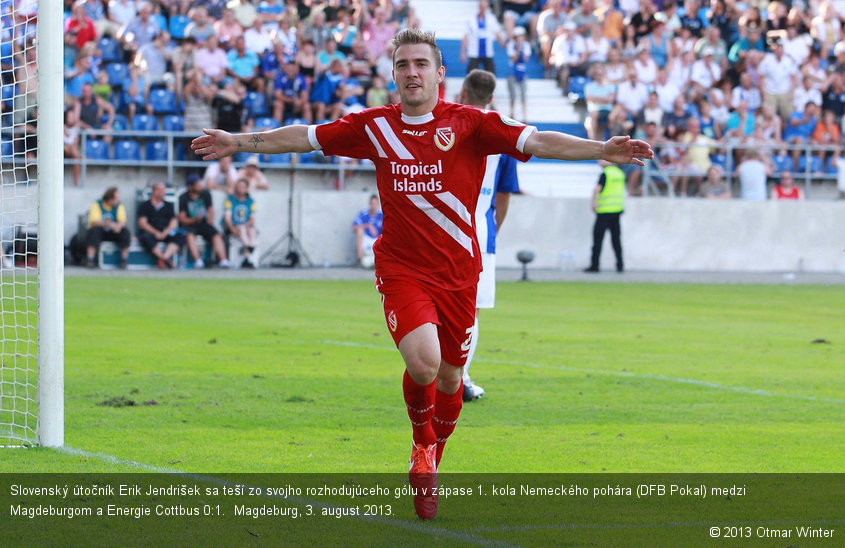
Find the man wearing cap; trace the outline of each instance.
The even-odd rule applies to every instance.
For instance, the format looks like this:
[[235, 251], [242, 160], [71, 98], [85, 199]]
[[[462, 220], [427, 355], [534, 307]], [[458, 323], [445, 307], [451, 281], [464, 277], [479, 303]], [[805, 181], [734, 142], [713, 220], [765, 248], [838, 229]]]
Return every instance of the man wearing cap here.
[[701, 58], [693, 64], [691, 69], [690, 80], [698, 89], [700, 93], [707, 92], [721, 77], [722, 71], [718, 64], [714, 60], [714, 51], [710, 46], [701, 49]]
[[[269, 190], [269, 185], [266, 177], [261, 171], [259, 167], [258, 155], [251, 155], [246, 161], [244, 167], [237, 172], [237, 179], [245, 179], [248, 183], [248, 191], [253, 192], [257, 190]], [[233, 192], [232, 188], [229, 193]]]
[[179, 224], [187, 233], [187, 246], [194, 263], [194, 268], [202, 268], [206, 265], [199, 253], [196, 241], [198, 235], [203, 237], [207, 243], [211, 245], [214, 253], [218, 260], [218, 266], [222, 268], [229, 268], [229, 262], [226, 255], [224, 243], [221, 235], [212, 225], [209, 220], [214, 218], [214, 210], [210, 193], [203, 185], [202, 179], [197, 173], [190, 173], [186, 181], [187, 190], [179, 198]]
[[792, 113], [792, 91], [798, 84], [798, 68], [792, 59], [785, 55], [781, 39], [777, 38], [770, 41], [772, 52], [766, 55], [761, 63], [758, 71], [764, 102], [773, 106], [783, 120], [787, 120]]

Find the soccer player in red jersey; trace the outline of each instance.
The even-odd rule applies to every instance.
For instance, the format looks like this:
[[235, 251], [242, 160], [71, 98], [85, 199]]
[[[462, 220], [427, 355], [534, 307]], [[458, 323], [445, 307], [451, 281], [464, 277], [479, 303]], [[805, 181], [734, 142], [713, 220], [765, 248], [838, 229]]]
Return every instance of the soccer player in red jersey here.
[[654, 154], [646, 142], [616, 136], [605, 142], [587, 140], [556, 132], [541, 131], [493, 112], [439, 100], [438, 87], [445, 75], [441, 54], [432, 34], [409, 28], [394, 36], [393, 73], [401, 104], [370, 108], [321, 126], [288, 126], [270, 131], [235, 135], [210, 128], [192, 142], [192, 149], [209, 161], [241, 151], [267, 154], [321, 150], [325, 153], [373, 160], [383, 212], [383, 233], [374, 245], [376, 286], [382, 297], [387, 326], [404, 361], [403, 392], [414, 435], [409, 478], [416, 491], [413, 504], [420, 519], [433, 519], [437, 510], [437, 495], [432, 492], [443, 447], [456, 425], [462, 404], [461, 376], [470, 345], [475, 313], [476, 286], [482, 265], [473, 216], [488, 155], [503, 153], [525, 162], [532, 156], [574, 161], [596, 159], [640, 165]]

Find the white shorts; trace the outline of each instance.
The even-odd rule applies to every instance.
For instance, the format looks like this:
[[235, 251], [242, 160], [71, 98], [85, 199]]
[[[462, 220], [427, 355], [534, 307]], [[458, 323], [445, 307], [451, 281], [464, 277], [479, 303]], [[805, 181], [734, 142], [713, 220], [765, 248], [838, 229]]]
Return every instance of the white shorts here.
[[494, 308], [496, 283], [495, 276], [495, 254], [487, 253], [482, 253], [482, 260], [483, 270], [480, 275], [477, 290], [476, 308]]

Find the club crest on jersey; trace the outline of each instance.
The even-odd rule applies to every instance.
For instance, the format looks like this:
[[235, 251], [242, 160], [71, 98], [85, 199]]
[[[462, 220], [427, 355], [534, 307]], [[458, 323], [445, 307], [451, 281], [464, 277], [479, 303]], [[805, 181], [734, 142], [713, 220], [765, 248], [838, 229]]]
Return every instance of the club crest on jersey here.
[[443, 128], [437, 128], [434, 135], [434, 144], [440, 149], [445, 152], [451, 149], [455, 142], [455, 135], [451, 127], [447, 127]]
[[388, 326], [392, 332], [395, 332], [398, 324], [396, 316], [394, 311], [390, 311], [387, 318]]
[[500, 114], [500, 118], [503, 123], [509, 126], [518, 127], [523, 126], [524, 124], [506, 116], [502, 114]]

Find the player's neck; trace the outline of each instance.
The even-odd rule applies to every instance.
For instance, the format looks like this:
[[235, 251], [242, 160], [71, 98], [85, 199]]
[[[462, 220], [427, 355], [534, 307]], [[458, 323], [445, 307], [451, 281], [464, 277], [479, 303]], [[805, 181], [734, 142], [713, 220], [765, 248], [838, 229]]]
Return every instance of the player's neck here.
[[401, 105], [402, 112], [405, 116], [414, 117], [424, 116], [433, 112], [439, 101], [439, 99], [436, 95], [433, 100], [421, 105], [414, 106], [403, 103]]

